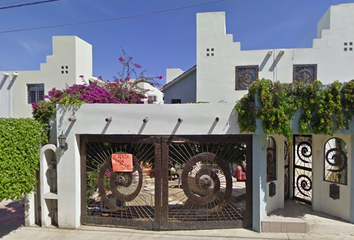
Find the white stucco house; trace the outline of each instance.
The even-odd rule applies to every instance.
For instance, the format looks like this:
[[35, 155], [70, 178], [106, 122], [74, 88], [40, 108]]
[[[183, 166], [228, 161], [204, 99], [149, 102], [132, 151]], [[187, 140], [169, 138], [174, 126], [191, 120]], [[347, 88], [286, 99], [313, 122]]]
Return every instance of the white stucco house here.
[[[6, 71], [0, 72], [0, 117], [11, 117], [13, 118], [32, 117], [32, 111], [31, 104], [43, 100], [45, 95], [53, 88], [61, 89], [74, 84], [89, 84], [93, 81], [99, 81], [93, 75], [92, 52], [92, 47], [90, 44], [76, 36], [54, 36], [52, 41], [53, 46], [52, 55], [46, 57], [46, 62], [40, 64], [40, 70], [34, 71]], [[141, 83], [139, 86], [144, 89], [148, 89], [146, 102], [157, 104], [163, 104], [163, 94], [156, 88], [147, 83]], [[81, 75], [85, 76], [85, 80], [79, 77]]]
[[[83, 224], [122, 226], [159, 230], [183, 229], [248, 227], [260, 232], [269, 230], [271, 223], [277, 228], [298, 232], [306, 232], [306, 225], [297, 221], [280, 221], [264, 224], [268, 214], [275, 210], [284, 208], [284, 201], [292, 198], [309, 204], [312, 209], [338, 217], [347, 222], [354, 223], [354, 122], [350, 122], [350, 130], [338, 132], [332, 136], [324, 135], [300, 135], [296, 126], [297, 118], [293, 122], [293, 139], [291, 148], [284, 136], [276, 135], [269, 136], [263, 132], [261, 122], [257, 120], [257, 130], [253, 133], [242, 133], [237, 122], [238, 114], [234, 109], [235, 101], [241, 98], [255, 79], [260, 78], [290, 82], [294, 80], [309, 82], [319, 79], [325, 84], [335, 80], [348, 81], [354, 77], [354, 69], [350, 67], [354, 61], [354, 4], [343, 4], [330, 7], [318, 24], [318, 38], [313, 41], [313, 47], [308, 49], [273, 49], [249, 51], [242, 51], [239, 43], [233, 42], [232, 35], [225, 34], [225, 16], [222, 12], [197, 14], [197, 65], [184, 72], [179, 69], [167, 70], [167, 84], [161, 89], [165, 94], [165, 103], [179, 103], [210, 102], [206, 104], [152, 104], [148, 105], [108, 104], [85, 104], [79, 107], [58, 106], [56, 129], [59, 140], [57, 145], [50, 144], [41, 148], [40, 192], [27, 203], [26, 225], [38, 224], [44, 227], [55, 225], [61, 228], [77, 228]], [[246, 182], [240, 183], [232, 179], [226, 159], [233, 161], [246, 161]], [[146, 175], [141, 168], [144, 162], [150, 163], [154, 171], [152, 178]], [[180, 182], [175, 182], [170, 175], [172, 166], [181, 171]], [[335, 158], [340, 157], [341, 169], [333, 169], [329, 157]], [[112, 170], [118, 164], [131, 170]], [[242, 147], [246, 149], [244, 154], [237, 155]]]
[[312, 48], [285, 49], [241, 50], [241, 42], [233, 42], [233, 34], [226, 34], [225, 13], [221, 12], [197, 13], [196, 66], [184, 72], [180, 69], [166, 69], [166, 84], [162, 88], [166, 104], [171, 103], [206, 102], [214, 103], [219, 102], [234, 102], [240, 99], [246, 92], [251, 83], [257, 78], [283, 82], [291, 82], [295, 79], [300, 79], [306, 81], [320, 80], [324, 84], [337, 80], [342, 81], [347, 81], [354, 78], [354, 70], [353, 66], [354, 58], [354, 4], [349, 3], [331, 6], [318, 23], [317, 32], [317, 38], [313, 40]]
[[40, 70], [36, 71], [25, 71], [9, 72], [5, 71], [0, 73], [1, 82], [0, 89], [1, 102], [0, 117], [11, 117], [15, 118], [26, 117], [32, 117], [32, 111], [31, 104], [44, 99], [44, 97], [52, 88], [63, 89], [68, 85], [76, 84], [83, 84], [82, 79], [78, 76], [83, 75], [87, 77], [92, 77], [92, 46], [83, 40], [75, 36], [53, 36], [53, 46], [52, 55], [46, 57], [46, 63], [40, 64]]

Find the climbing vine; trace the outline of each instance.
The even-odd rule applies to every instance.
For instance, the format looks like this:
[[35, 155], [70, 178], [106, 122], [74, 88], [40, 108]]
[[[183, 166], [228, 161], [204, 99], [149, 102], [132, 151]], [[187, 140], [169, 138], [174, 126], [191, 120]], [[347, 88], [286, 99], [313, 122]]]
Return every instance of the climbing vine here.
[[256, 129], [256, 119], [262, 119], [263, 131], [267, 134], [272, 134], [276, 133], [281, 134], [290, 139], [292, 132], [292, 122], [295, 117], [296, 112], [300, 112], [299, 123], [299, 132], [303, 134], [313, 133], [333, 135], [336, 131], [349, 128], [349, 124], [354, 114], [354, 80], [343, 84], [337, 81], [329, 85], [323, 85], [320, 81], [316, 81], [312, 84], [305, 84], [301, 82], [287, 83], [273, 82], [270, 80], [262, 79], [254, 82], [249, 89], [249, 93], [237, 102], [235, 108], [239, 115], [238, 120], [241, 132], [254, 132]]
[[18, 119], [8, 118], [10, 119], [0, 118], [0, 173], [0, 201], [6, 199], [21, 199], [23, 194], [31, 193], [35, 188], [36, 182], [36, 171], [38, 170], [39, 162], [39, 156], [41, 140], [41, 130], [38, 122], [31, 119]]

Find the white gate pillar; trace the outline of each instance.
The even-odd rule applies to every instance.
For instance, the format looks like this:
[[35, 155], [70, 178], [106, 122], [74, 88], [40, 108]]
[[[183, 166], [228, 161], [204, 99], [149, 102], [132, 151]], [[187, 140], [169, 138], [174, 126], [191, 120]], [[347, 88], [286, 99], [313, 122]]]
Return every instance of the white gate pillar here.
[[350, 189], [350, 222], [353, 223], [354, 223], [354, 135], [351, 135], [351, 160], [349, 166], [348, 165], [349, 169], [348, 168], [350, 183], [349, 181]]
[[253, 135], [253, 141], [252, 146], [253, 150], [253, 176], [252, 180], [253, 188], [252, 195], [253, 193], [253, 210], [252, 227], [256, 232], [261, 232], [261, 222], [266, 218], [267, 214], [267, 197], [266, 192], [267, 194], [266, 161], [267, 135]]

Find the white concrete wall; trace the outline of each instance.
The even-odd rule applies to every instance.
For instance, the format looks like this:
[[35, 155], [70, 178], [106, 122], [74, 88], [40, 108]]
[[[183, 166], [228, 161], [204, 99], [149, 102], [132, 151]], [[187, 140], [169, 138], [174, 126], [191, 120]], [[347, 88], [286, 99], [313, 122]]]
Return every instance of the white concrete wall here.
[[[242, 97], [248, 91], [242, 90], [235, 90], [235, 66], [259, 65], [259, 79], [263, 78], [270, 79], [274, 81], [289, 82], [293, 82], [293, 64], [317, 64], [317, 79], [325, 83], [330, 83], [336, 80], [344, 81], [348, 81], [352, 79], [354, 75], [354, 68], [351, 66], [354, 61], [354, 51], [344, 51], [344, 42], [354, 42], [354, 4], [342, 4], [331, 7], [318, 24], [320, 38], [313, 41], [313, 48], [301, 49], [273, 49], [241, 51], [239, 42], [233, 42], [233, 36], [230, 34], [226, 34], [225, 17], [225, 12], [197, 13], [197, 101], [219, 102], [221, 101], [234, 102]], [[266, 57], [269, 51], [272, 53], [270, 57]], [[283, 56], [279, 55], [280, 51], [284, 51]], [[214, 52], [214, 56], [209, 55]], [[183, 91], [179, 93], [183, 96]]]
[[195, 103], [196, 101], [196, 71], [193, 71], [185, 77], [176, 83], [172, 86], [164, 90], [164, 103], [166, 104], [170, 104], [173, 98], [174, 99], [181, 99], [181, 103]]
[[252, 203], [253, 207], [252, 220], [252, 228], [256, 231], [261, 232], [261, 222], [266, 218], [267, 214], [268, 203], [267, 186], [266, 159], [267, 139], [267, 135], [253, 135], [252, 146], [253, 153], [252, 178]]
[[7, 118], [12, 117], [13, 111], [13, 93], [12, 88], [13, 90], [13, 84], [16, 78], [16, 76], [14, 76], [12, 72], [3, 72], [1, 73], [0, 74], [0, 117], [3, 118]]
[[19, 71], [18, 76], [14, 82], [13, 87], [13, 94], [17, 96], [13, 98], [13, 117], [17, 118], [22, 117], [32, 117], [32, 111], [31, 104], [27, 104], [27, 84], [35, 84], [44, 83], [46, 95], [52, 88], [63, 89], [68, 85], [71, 85], [75, 83], [82, 83], [82, 82], [78, 75], [83, 75], [87, 78], [92, 77], [92, 46], [86, 42], [75, 36], [55, 36], [53, 39], [53, 55], [47, 57], [47, 63], [42, 63], [39, 71]]
[[[351, 146], [351, 135], [345, 134], [341, 135], [328, 136], [322, 135], [313, 135], [313, 154], [314, 152], [313, 161], [313, 209], [319, 211], [335, 216], [339, 217], [347, 221], [351, 220], [350, 219], [350, 211], [349, 211], [351, 204], [350, 194], [351, 194], [352, 177], [350, 172], [353, 156]], [[339, 184], [340, 188], [340, 199], [333, 200], [329, 195], [329, 185], [334, 183], [332, 182], [324, 181], [324, 164], [325, 160], [324, 151], [325, 144], [327, 140], [334, 137], [338, 137], [345, 141], [348, 147], [348, 181], [347, 185]]]

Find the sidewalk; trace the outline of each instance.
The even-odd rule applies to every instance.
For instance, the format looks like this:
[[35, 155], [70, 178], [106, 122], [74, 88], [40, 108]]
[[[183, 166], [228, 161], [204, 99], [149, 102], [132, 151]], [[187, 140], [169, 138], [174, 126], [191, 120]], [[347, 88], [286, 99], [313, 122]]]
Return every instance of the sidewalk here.
[[5, 201], [0, 201], [0, 238], [19, 228], [24, 225], [24, 209], [23, 202], [19, 201], [3, 200]]
[[245, 239], [249, 240], [253, 239], [257, 240], [262, 239], [292, 239], [296, 240], [303, 239], [339, 239], [343, 240], [350, 239], [354, 239], [354, 233], [350, 235], [344, 234], [310, 234], [280, 233], [256, 233], [256, 232], [244, 229], [209, 230], [185, 231], [164, 231], [158, 232], [118, 228], [94, 227], [83, 226], [78, 229], [74, 230], [51, 228], [27, 227], [21, 227], [7, 235], [2, 239], [7, 240], [46, 240], [50, 239], [71, 240], [88, 240], [92, 239], [107, 240], [115, 239], [144, 240], [172, 239], [185, 240], [208, 239], [212, 240], [231, 239]]
[[317, 224], [321, 223], [322, 229], [318, 231], [311, 231], [305, 234], [301, 233], [258, 233], [251, 230], [243, 229], [202, 230], [180, 231], [160, 231], [162, 232], [128, 229], [126, 228], [82, 226], [75, 230], [69, 229], [60, 229], [53, 227], [49, 228], [31, 227], [23, 227], [24, 223], [24, 213], [23, 204], [19, 202], [4, 201], [0, 203], [0, 239], [7, 240], [16, 240], [20, 239], [37, 240], [46, 240], [50, 239], [67, 240], [87, 240], [94, 239], [105, 240], [118, 239], [143, 240], [174, 239], [183, 240], [208, 239], [212, 240], [227, 239], [244, 239], [248, 240], [255, 239], [308, 239], [338, 239], [343, 240], [350, 239], [354, 239], [354, 230], [352, 231], [348, 224], [330, 219], [324, 223], [317, 220]]

